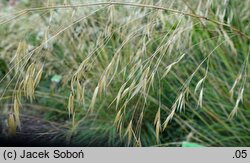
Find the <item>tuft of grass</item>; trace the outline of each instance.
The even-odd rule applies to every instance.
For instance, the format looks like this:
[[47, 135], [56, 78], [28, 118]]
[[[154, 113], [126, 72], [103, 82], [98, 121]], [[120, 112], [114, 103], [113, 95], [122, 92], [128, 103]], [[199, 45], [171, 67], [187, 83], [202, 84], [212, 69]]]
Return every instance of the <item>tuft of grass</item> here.
[[[21, 103], [28, 103], [32, 106], [50, 107], [54, 109], [46, 111], [47, 119], [57, 119], [64, 122], [68, 129], [66, 136], [67, 142], [73, 145], [104, 146], [165, 146], [170, 145], [179, 146], [184, 141], [190, 141], [206, 146], [249, 146], [249, 133], [250, 123], [248, 122], [250, 101], [247, 97], [249, 93], [249, 55], [250, 27], [248, 21], [250, 15], [246, 13], [250, 8], [247, 0], [222, 2], [214, 0], [204, 1], [161, 1], [145, 0], [126, 2], [110, 1], [78, 3], [74, 1], [66, 1], [54, 0], [37, 4], [21, 2], [9, 10], [13, 12], [0, 11], [0, 38], [5, 41], [0, 42], [0, 57], [5, 59], [1, 63], [0, 69], [4, 76], [0, 78], [1, 105], [14, 102], [13, 108], [9, 108], [13, 113], [12, 121], [20, 128], [21, 124], [19, 117]], [[55, 82], [50, 79], [56, 75], [61, 76], [60, 82]]]

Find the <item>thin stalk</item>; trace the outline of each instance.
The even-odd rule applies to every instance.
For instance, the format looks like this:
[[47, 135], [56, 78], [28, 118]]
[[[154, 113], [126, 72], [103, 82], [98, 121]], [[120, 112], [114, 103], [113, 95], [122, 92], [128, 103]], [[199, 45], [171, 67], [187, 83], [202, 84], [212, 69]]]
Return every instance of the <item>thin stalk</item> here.
[[[77, 8], [92, 6], [109, 5], [125, 6], [140, 7], [145, 8], [149, 8], [167, 11], [167, 12], [171, 12], [188, 16], [199, 19], [203, 19], [207, 21], [211, 22], [219, 26], [224, 26], [228, 27], [233, 31], [239, 34], [240, 35], [245, 37], [250, 40], [250, 36], [242, 32], [237, 28], [228, 24], [215, 20], [210, 18], [192, 13], [189, 13], [173, 9], [167, 8], [160, 6], [147, 4], [123, 2], [96, 2], [98, 3], [79, 4], [60, 5], [54, 6], [50, 6], [33, 8], [25, 9], [15, 14], [17, 15], [13, 18], [11, 20], [18, 16], [18, 17], [28, 12], [35, 11], [45, 10], [50, 9], [58, 9]], [[6, 21], [1, 23], [0, 24], [2, 24], [10, 21]]]

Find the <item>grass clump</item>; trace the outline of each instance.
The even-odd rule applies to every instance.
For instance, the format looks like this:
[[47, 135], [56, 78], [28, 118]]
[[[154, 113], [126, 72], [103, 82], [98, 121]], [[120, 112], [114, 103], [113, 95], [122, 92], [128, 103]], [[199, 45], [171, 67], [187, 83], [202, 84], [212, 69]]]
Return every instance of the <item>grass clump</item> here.
[[[10, 9], [14, 14], [1, 12], [0, 22], [1, 26], [0, 37], [5, 39], [0, 45], [1, 59], [1, 71], [3, 75], [1, 79], [1, 105], [14, 103], [14, 107], [9, 107], [9, 111], [14, 113], [17, 126], [21, 126], [19, 120], [19, 108], [24, 104], [36, 105], [46, 108], [44, 119], [63, 122], [61, 126], [67, 128], [66, 141], [72, 145], [107, 146], [179, 146], [182, 141], [192, 141], [207, 146], [249, 146], [249, 131], [250, 123], [248, 122], [250, 101], [247, 97], [249, 93], [249, 54], [250, 28], [248, 24], [249, 15], [245, 14], [250, 9], [247, 0], [239, 1], [227, 1], [221, 2], [213, 0], [207, 1], [160, 1], [146, 0], [127, 2], [109, 1], [83, 3], [74, 1], [59, 1], [53, 0], [38, 5], [20, 2], [15, 7]], [[55, 75], [60, 77], [59, 81], [51, 80]]]

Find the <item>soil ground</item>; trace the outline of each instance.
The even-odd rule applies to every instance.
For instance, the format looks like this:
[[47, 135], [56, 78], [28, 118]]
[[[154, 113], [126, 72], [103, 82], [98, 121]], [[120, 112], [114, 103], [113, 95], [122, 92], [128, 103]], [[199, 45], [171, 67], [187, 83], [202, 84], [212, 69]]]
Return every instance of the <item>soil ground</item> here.
[[6, 115], [0, 115], [1, 124], [0, 125], [0, 146], [66, 146], [65, 137], [65, 135], [66, 129], [61, 126], [63, 125], [56, 122], [47, 121], [42, 118], [42, 117], [31, 115], [22, 115], [20, 116], [21, 120], [21, 130], [17, 130], [17, 132], [15, 136], [11, 138], [7, 136]]

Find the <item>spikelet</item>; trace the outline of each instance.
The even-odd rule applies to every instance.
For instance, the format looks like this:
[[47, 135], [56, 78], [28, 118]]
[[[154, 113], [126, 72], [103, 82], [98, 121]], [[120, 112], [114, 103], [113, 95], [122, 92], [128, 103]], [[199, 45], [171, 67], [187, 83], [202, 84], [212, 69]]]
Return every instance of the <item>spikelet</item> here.
[[20, 102], [18, 98], [17, 99], [17, 95], [14, 100], [14, 110], [13, 108], [14, 112], [14, 115], [16, 122], [17, 127], [20, 129], [21, 128], [20, 117], [20, 113], [19, 115], [20, 110], [19, 112], [20, 106]]
[[37, 74], [34, 81], [34, 86], [37, 87], [41, 79], [43, 71], [43, 67], [41, 65], [41, 67], [37, 73]]
[[93, 112], [94, 107], [96, 100], [97, 95], [98, 93], [99, 87], [98, 85], [95, 89], [95, 90], [92, 97], [91, 103], [89, 109], [92, 114]]
[[8, 135], [11, 137], [16, 135], [16, 129], [17, 127], [15, 119], [13, 114], [11, 112], [8, 117], [7, 123], [8, 127]]
[[177, 99], [175, 103], [177, 103], [172, 106], [176, 106], [176, 109], [180, 111], [183, 111], [181, 110], [185, 109], [185, 97], [186, 91], [182, 91], [184, 92], [181, 92]]
[[74, 82], [78, 79], [81, 79], [82, 76], [84, 76], [84, 70], [86, 67], [86, 66], [88, 63], [91, 57], [89, 57], [85, 59], [80, 65], [74, 74], [72, 78], [71, 83], [72, 90], [73, 90], [73, 86], [72, 88]]
[[123, 92], [125, 87], [127, 83], [124, 83], [121, 87], [117, 95], [116, 100], [116, 111], [118, 108], [118, 106], [122, 95], [122, 91]]
[[115, 118], [114, 123], [115, 126], [118, 126], [121, 121], [122, 116], [121, 111], [122, 110], [119, 110]]
[[68, 100], [68, 112], [70, 118], [70, 115], [74, 113], [74, 95], [75, 94], [71, 93]]
[[124, 136], [127, 136], [128, 138], [128, 146], [131, 142], [133, 133], [132, 124], [132, 120], [131, 120], [125, 132]]
[[35, 64], [33, 63], [31, 63], [28, 68], [27, 71], [28, 75], [32, 77], [34, 77], [35, 71]]
[[30, 100], [32, 102], [34, 98], [34, 82], [33, 78], [29, 77], [27, 80], [26, 85], [26, 95]]
[[162, 78], [166, 77], [168, 73], [169, 73], [173, 66], [180, 62], [184, 57], [186, 54], [185, 52], [182, 56], [181, 56], [175, 61], [166, 67], [165, 73], [162, 75]]
[[227, 42], [231, 49], [231, 52], [235, 55], [237, 55], [237, 51], [233, 42], [229, 36], [228, 35], [226, 31], [222, 28], [222, 32], [224, 36], [226, 42]]
[[229, 116], [229, 119], [231, 119], [235, 116], [237, 115], [238, 107], [241, 101], [242, 102], [243, 102], [243, 98], [244, 88], [243, 88], [239, 90], [239, 94], [234, 107], [232, 111]]
[[165, 72], [162, 77], [162, 78], [166, 77], [168, 73], [169, 73], [172, 68], [173, 65], [172, 64], [168, 66], [167, 65]]
[[17, 72], [19, 72], [21, 68], [21, 62], [26, 53], [27, 49], [27, 44], [24, 42], [20, 42], [17, 49], [14, 60], [15, 62], [16, 73]]
[[23, 82], [24, 91], [26, 95], [26, 97], [30, 99], [31, 103], [34, 98], [34, 93], [35, 85], [34, 78], [35, 70], [35, 66], [33, 62], [28, 68], [26, 76]]
[[176, 104], [177, 106], [176, 101], [172, 107], [172, 110], [170, 114], [168, 116], [163, 124], [163, 130], [165, 130], [168, 124], [173, 117], [175, 113], [177, 107]]
[[103, 93], [101, 92], [106, 92], [106, 88], [107, 84], [106, 77], [108, 75], [104, 74], [101, 78], [98, 83], [98, 86], [100, 91], [99, 91], [101, 95]]
[[75, 123], [76, 125], [75, 120], [75, 111], [72, 116], [72, 128], [75, 128]]
[[84, 104], [84, 97], [85, 89], [85, 85], [84, 83], [83, 87], [77, 79], [77, 86], [76, 95], [77, 99], [80, 103]]
[[130, 87], [129, 87], [127, 88], [123, 91], [123, 92], [121, 96], [121, 98], [125, 97], [129, 92], [130, 91]]
[[119, 136], [122, 140], [122, 132], [123, 126], [123, 122], [121, 120], [119, 127], [118, 125], [118, 130]]
[[82, 98], [82, 87], [79, 81], [77, 79], [77, 92], [76, 90], [77, 94], [77, 100], [81, 100]]
[[161, 126], [160, 115], [160, 107], [157, 112], [155, 117], [154, 124], [156, 128], [156, 132], [155, 130], [156, 134], [156, 140], [158, 144], [159, 142], [159, 134], [161, 130]]
[[153, 90], [154, 90], [154, 86], [153, 88], [155, 77], [155, 72], [153, 71], [150, 77], [150, 82], [149, 87], [150, 85]]
[[203, 88], [202, 88], [199, 95], [198, 105], [202, 108], [203, 100]]
[[85, 91], [86, 83], [85, 83], [82, 88], [81, 97], [82, 95], [81, 101], [83, 105], [85, 102]]
[[242, 74], [239, 74], [237, 78], [235, 79], [234, 83], [229, 92], [230, 94], [231, 101], [233, 99], [234, 91], [235, 88], [237, 84], [238, 84], [242, 77]]
[[202, 78], [196, 85], [194, 93], [196, 94], [197, 91], [203, 83], [203, 82], [205, 78]]

